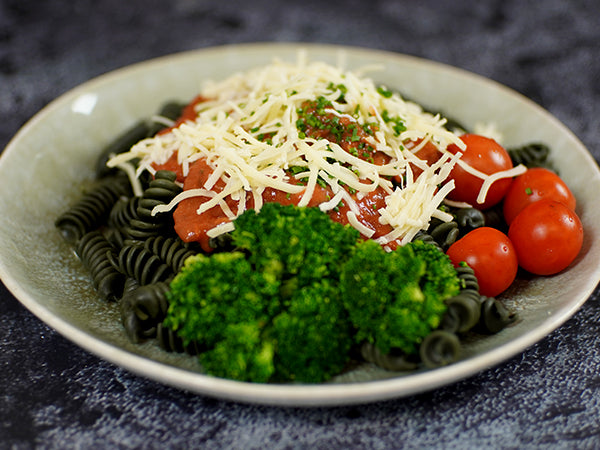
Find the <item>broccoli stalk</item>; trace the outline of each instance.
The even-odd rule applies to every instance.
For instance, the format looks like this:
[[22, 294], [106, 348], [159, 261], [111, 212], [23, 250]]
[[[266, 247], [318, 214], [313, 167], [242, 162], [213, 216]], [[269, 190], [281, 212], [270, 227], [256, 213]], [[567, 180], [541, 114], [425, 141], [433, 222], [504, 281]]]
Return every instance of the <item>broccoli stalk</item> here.
[[433, 245], [418, 241], [389, 253], [373, 240], [362, 241], [356, 229], [335, 222], [318, 209], [266, 203], [259, 213], [249, 209], [235, 220], [235, 229], [231, 235], [234, 252], [190, 256], [171, 283], [167, 296], [170, 305], [163, 325], [175, 331], [186, 344], [197, 343], [206, 350], [198, 356], [206, 372], [215, 376], [251, 382], [292, 382], [315, 383], [322, 382], [341, 372], [349, 361], [352, 345], [367, 341], [373, 343], [384, 353], [396, 348], [408, 354], [415, 352], [420, 342], [438, 326], [446, 308], [444, 300], [459, 292], [459, 279], [447, 256]]

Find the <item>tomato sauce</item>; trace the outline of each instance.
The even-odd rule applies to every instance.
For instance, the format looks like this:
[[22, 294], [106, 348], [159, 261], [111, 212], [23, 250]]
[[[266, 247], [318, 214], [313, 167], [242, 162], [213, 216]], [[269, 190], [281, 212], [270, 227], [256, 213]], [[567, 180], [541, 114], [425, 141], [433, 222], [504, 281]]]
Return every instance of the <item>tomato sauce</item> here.
[[178, 162], [177, 158], [178, 158], [177, 152], [174, 152], [171, 156], [165, 163], [161, 164], [153, 164], [154, 169], [158, 171], [159, 170], [166, 170], [174, 172], [176, 175], [176, 180], [181, 183], [183, 183], [185, 179], [182, 166]]
[[[302, 129], [305, 134], [316, 139], [325, 139], [339, 144], [344, 150], [357, 157], [375, 164], [384, 164], [390, 161], [389, 156], [374, 149], [367, 140], [374, 130], [366, 126], [361, 126], [347, 117], [339, 117], [324, 109], [319, 110], [308, 104], [304, 111], [312, 117]], [[210, 200], [210, 197], [198, 196], [183, 200], [177, 205], [173, 215], [176, 232], [184, 242], [197, 242], [206, 253], [212, 250], [207, 232], [214, 227], [231, 222], [221, 207], [217, 205], [200, 214], [196, 212], [202, 204]], [[360, 222], [375, 231], [373, 238], [382, 236], [392, 231], [392, 226], [380, 224], [378, 209], [385, 207], [385, 198], [387, 194], [381, 187], [372, 192], [362, 195], [360, 199], [355, 193], [350, 193], [359, 211], [357, 217]], [[183, 190], [202, 188], [212, 173], [212, 169], [203, 158], [190, 164], [188, 176], [184, 176], [175, 152], [166, 163], [153, 166], [157, 170], [163, 169], [174, 171], [177, 175], [177, 180], [183, 183]], [[271, 188], [266, 188], [261, 196], [264, 203], [275, 202], [286, 205], [297, 205], [305, 192], [291, 194]], [[333, 192], [329, 186], [316, 185], [308, 207], [316, 207], [332, 198]], [[352, 209], [343, 200], [338, 206], [328, 212], [331, 219], [345, 225], [349, 223], [347, 213]], [[174, 126], [196, 117], [195, 105], [205, 99], [197, 96], [185, 109], [181, 117]], [[227, 196], [224, 201], [235, 215], [238, 209], [238, 202]], [[254, 196], [249, 191], [246, 195], [246, 209], [254, 209]], [[211, 190], [218, 194], [225, 188], [224, 180], [218, 180]]]
[[[228, 223], [230, 220], [220, 206], [214, 206], [201, 214], [197, 214], [198, 208], [211, 198], [202, 196], [198, 196], [183, 200], [178, 204], [173, 214], [176, 232], [184, 242], [198, 242], [204, 251], [208, 252], [212, 250], [207, 232], [218, 225]], [[393, 230], [390, 226], [379, 223], [379, 214], [377, 210], [385, 206], [385, 193], [382, 189], [378, 189], [365, 195], [359, 200], [355, 195], [351, 195], [355, 201], [360, 213], [358, 217], [363, 224], [375, 230], [374, 238], [384, 235]], [[184, 182], [183, 190], [202, 188], [212, 171], [203, 158], [191, 164], [189, 173]], [[291, 194], [271, 188], [266, 188], [262, 195], [262, 202], [276, 202], [286, 205], [298, 204], [304, 192]], [[308, 206], [315, 207], [327, 201], [333, 194], [330, 188], [317, 185]], [[349, 224], [347, 214], [350, 210], [350, 206], [343, 202], [328, 213], [333, 220], [342, 224]], [[237, 212], [238, 202], [227, 196], [224, 201], [233, 213]], [[246, 209], [254, 209], [254, 196], [249, 191], [246, 195]], [[219, 179], [212, 190], [217, 193], [223, 190], [224, 182]]]
[[165, 134], [176, 128], [187, 121], [191, 121], [195, 120], [197, 116], [196, 107], [198, 104], [207, 100], [204, 96], [198, 95], [189, 103], [185, 106], [179, 118], [175, 122], [172, 126], [163, 129], [156, 134]]

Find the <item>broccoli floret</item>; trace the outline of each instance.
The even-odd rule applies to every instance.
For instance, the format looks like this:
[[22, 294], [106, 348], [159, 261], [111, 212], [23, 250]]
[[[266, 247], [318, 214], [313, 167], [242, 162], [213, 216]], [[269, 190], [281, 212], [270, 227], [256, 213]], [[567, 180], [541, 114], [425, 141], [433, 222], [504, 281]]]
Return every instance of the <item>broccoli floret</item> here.
[[353, 343], [352, 332], [348, 317], [340, 298], [340, 293], [336, 282], [325, 279], [320, 282], [295, 290], [288, 302], [286, 310], [274, 318], [271, 334], [279, 346], [275, 361], [278, 376], [283, 380], [291, 380], [299, 382], [314, 382], [326, 380], [340, 373], [349, 360], [350, 349]]
[[315, 208], [305, 208], [266, 203], [258, 214], [250, 209], [236, 219], [232, 240], [235, 252], [191, 256], [171, 283], [168, 298], [170, 305], [163, 325], [175, 330], [185, 343], [196, 342], [208, 350], [199, 356], [204, 369], [212, 375], [253, 382], [279, 381], [321, 382], [340, 372], [349, 357], [349, 349], [352, 344], [351, 329], [338, 289], [342, 261], [345, 254], [349, 254], [359, 238], [359, 233], [352, 228], [332, 221], [326, 214]]
[[304, 208], [292, 206], [284, 206], [277, 203], [269, 203], [264, 205], [258, 214], [253, 210], [247, 211], [235, 220], [235, 229], [232, 233], [233, 241], [238, 248], [249, 252], [249, 260], [257, 270], [275, 272], [278, 268], [285, 277], [296, 276], [301, 284], [327, 277], [338, 277], [341, 259], [354, 247], [360, 235], [354, 228], [336, 223], [317, 208]]
[[250, 381], [260, 383], [269, 382], [274, 373], [274, 344], [273, 340], [262, 338], [263, 327], [259, 322], [235, 323], [226, 326], [223, 335], [223, 339], [217, 342], [214, 348], [201, 354], [198, 358], [206, 371], [214, 376], [244, 381]]
[[[445, 300], [457, 294], [461, 287], [461, 281], [458, 276], [456, 270], [445, 253], [440, 251], [436, 245], [417, 240], [408, 245], [413, 251], [417, 257], [424, 260], [427, 266], [424, 280], [421, 284], [425, 297], [431, 301], [440, 299]], [[435, 327], [439, 324], [436, 322]]]
[[172, 281], [167, 295], [170, 305], [163, 325], [175, 330], [186, 344], [195, 343], [206, 350], [199, 357], [206, 372], [216, 376], [252, 382], [322, 382], [341, 372], [349, 360], [352, 346], [368, 340], [385, 353], [396, 348], [408, 354], [415, 353], [420, 342], [438, 326], [446, 308], [444, 300], [459, 292], [459, 279], [448, 257], [433, 244], [417, 241], [387, 253], [377, 242], [361, 240], [356, 230], [333, 221], [317, 208], [306, 208], [267, 203], [259, 213], [249, 210], [236, 219], [232, 238], [233, 252], [191, 256]]
[[388, 253], [375, 241], [366, 241], [357, 245], [351, 257], [343, 266], [340, 286], [342, 298], [352, 323], [356, 329], [355, 339], [358, 343], [367, 341], [375, 345], [384, 353], [389, 353], [391, 349], [398, 349], [407, 354], [414, 354], [418, 349], [418, 344], [438, 326], [446, 309], [445, 300], [459, 292], [459, 279], [448, 257], [433, 245], [422, 241], [415, 241]]
[[274, 311], [279, 309], [278, 300], [279, 283], [266, 277], [261, 273], [254, 270], [242, 252], [232, 252], [230, 253], [218, 253], [211, 256], [200, 254], [189, 257], [184, 266], [170, 284], [170, 290], [167, 294], [170, 306], [162, 325], [175, 329], [186, 345], [194, 341], [210, 348], [227, 336], [226, 328], [229, 324], [246, 323], [257, 323], [269, 321]]

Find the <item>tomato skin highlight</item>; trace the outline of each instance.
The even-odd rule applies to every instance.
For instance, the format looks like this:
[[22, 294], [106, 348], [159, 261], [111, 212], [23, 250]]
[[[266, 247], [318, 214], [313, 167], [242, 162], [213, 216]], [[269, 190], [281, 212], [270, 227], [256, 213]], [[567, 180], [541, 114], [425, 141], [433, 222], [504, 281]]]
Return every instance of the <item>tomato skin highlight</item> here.
[[519, 213], [523, 209], [530, 204], [545, 198], [557, 201], [563, 203], [570, 209], [575, 211], [576, 205], [576, 199], [568, 187], [558, 175], [548, 169], [542, 168], [532, 168], [514, 179], [504, 199], [503, 208], [503, 213], [505, 220], [509, 225]]
[[542, 199], [527, 206], [515, 217], [509, 228], [508, 235], [515, 247], [520, 267], [535, 275], [553, 275], [567, 268], [574, 260], [580, 252], [583, 242], [583, 227], [577, 214], [562, 203], [548, 199]]
[[458, 266], [461, 262], [465, 262], [473, 269], [478, 281], [481, 295], [495, 297], [507, 289], [515, 279], [518, 269], [517, 255], [514, 247], [508, 236], [495, 228], [487, 227], [480, 227], [470, 232], [450, 246], [447, 253], [454, 266]]
[[[479, 171], [488, 175], [513, 168], [512, 161], [507, 151], [493, 139], [484, 136], [473, 134], [465, 134], [459, 138], [467, 145], [460, 159]], [[455, 188], [449, 193], [448, 198], [457, 201], [467, 202], [477, 209], [483, 210], [488, 209], [501, 201], [510, 187], [512, 180], [507, 177], [496, 181], [492, 184], [483, 203], [477, 203], [477, 197], [483, 184], [483, 180], [469, 173], [457, 163], [448, 177], [455, 181]], [[461, 151], [458, 146], [453, 144], [448, 146], [448, 150], [454, 154]]]

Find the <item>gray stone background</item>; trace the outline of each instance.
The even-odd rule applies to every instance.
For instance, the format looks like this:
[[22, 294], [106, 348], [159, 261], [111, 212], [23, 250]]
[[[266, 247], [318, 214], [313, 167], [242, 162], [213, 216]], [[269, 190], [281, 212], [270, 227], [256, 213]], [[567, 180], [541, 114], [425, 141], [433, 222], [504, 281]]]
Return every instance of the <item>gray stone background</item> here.
[[[598, 290], [571, 320], [527, 351], [501, 365], [447, 387], [407, 398], [358, 406], [308, 409], [243, 405], [190, 394], [136, 376], [99, 359], [71, 344], [25, 310], [4, 286], [0, 284], [0, 448], [277, 448], [600, 448], [599, 310]], [[0, 0], [0, 149], [5, 147], [18, 128], [51, 100], [88, 79], [126, 65], [170, 53], [230, 43], [269, 41], [315, 42], [362, 46], [405, 53], [447, 63], [489, 77], [526, 95], [550, 111], [582, 140], [598, 162], [600, 158], [600, 10], [595, 0], [560, 1], [494, 0], [445, 2], [441, 0], [300, 1], [114, 0]]]

